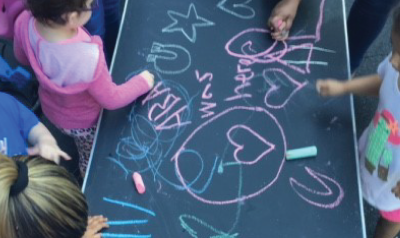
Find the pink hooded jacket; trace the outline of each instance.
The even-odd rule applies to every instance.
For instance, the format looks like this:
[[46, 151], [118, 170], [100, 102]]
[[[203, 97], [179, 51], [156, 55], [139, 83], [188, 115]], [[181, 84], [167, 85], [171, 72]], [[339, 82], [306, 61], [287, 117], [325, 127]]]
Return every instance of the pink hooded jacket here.
[[[23, 64], [30, 65], [33, 69], [39, 82], [39, 96], [43, 112], [52, 123], [61, 128], [68, 129], [73, 129], [88, 128], [96, 124], [101, 110], [103, 108], [111, 110], [123, 107], [131, 103], [137, 98], [150, 90], [149, 86], [143, 77], [138, 75], [133, 77], [123, 84], [117, 85], [113, 82], [108, 70], [102, 48], [103, 48], [101, 39], [97, 36], [91, 37], [91, 43], [98, 44], [100, 54], [93, 80], [89, 83], [80, 83], [63, 87], [58, 86], [49, 79], [43, 72], [31, 46], [29, 38], [29, 21], [32, 16], [28, 11], [24, 11], [17, 19], [14, 25], [14, 52], [18, 61]], [[74, 69], [64, 69], [68, 71]]]

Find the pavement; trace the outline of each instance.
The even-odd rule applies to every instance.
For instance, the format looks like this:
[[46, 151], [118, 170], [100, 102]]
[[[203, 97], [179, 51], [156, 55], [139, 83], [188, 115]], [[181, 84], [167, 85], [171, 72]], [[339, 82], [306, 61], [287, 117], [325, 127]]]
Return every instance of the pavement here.
[[[356, 72], [356, 76], [371, 74], [375, 73], [378, 65], [391, 50], [390, 39], [390, 33], [391, 19], [388, 19], [384, 29], [369, 49], [364, 58], [363, 62]], [[377, 98], [355, 97], [355, 104], [357, 135], [358, 137], [369, 123], [376, 109], [377, 103]], [[78, 154], [73, 139], [63, 134], [56, 128], [44, 117], [40, 111], [36, 110], [41, 120], [49, 129], [56, 138], [60, 147], [74, 158], [78, 158]], [[367, 233], [367, 238], [372, 238], [376, 222], [379, 216], [378, 212], [367, 204], [365, 202], [365, 217]], [[1, 57], [6, 60], [13, 69], [19, 66], [13, 55], [12, 44], [11, 42], [0, 40], [0, 49]], [[29, 107], [36, 109], [35, 104], [35, 95], [32, 99], [32, 94], [28, 94], [35, 88], [35, 83], [32, 83], [31, 88], [25, 94], [19, 95], [20, 99]], [[78, 177], [79, 177], [79, 171], [77, 163], [77, 159], [70, 162], [63, 162], [62, 165], [64, 166]], [[346, 0], [346, 7], [347, 13], [354, 0]], [[23, 67], [28, 71], [33, 75], [32, 70], [28, 67]]]

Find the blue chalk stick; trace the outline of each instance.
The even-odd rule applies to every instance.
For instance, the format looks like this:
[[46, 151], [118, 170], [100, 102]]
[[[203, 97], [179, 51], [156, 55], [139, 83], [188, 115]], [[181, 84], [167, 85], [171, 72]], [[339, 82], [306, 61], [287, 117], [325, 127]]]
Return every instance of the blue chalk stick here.
[[308, 157], [312, 157], [317, 155], [317, 147], [315, 146], [311, 146], [307, 147], [296, 149], [286, 151], [286, 159], [288, 160], [299, 159]]

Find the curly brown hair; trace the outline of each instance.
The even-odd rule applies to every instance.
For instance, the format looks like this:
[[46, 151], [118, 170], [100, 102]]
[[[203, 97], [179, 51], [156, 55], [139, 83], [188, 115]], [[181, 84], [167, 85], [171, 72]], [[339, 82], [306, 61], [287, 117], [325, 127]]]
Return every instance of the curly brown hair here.
[[62, 25], [66, 24], [66, 20], [64, 17], [65, 14], [76, 11], [81, 12], [85, 7], [87, 0], [26, 0], [26, 5], [28, 9], [37, 20], [42, 23], [47, 24], [51, 22]]

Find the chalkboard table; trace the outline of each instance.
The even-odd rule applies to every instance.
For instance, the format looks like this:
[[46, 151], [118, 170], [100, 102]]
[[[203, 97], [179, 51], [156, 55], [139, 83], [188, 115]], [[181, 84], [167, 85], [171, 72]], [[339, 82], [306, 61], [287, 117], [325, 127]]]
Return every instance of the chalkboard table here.
[[[349, 75], [343, 0], [308, 0], [302, 2], [289, 39], [284, 42], [273, 41], [265, 25], [276, 0], [199, 0], [191, 2], [180, 0], [127, 0], [121, 30], [112, 67], [113, 79], [118, 83], [147, 68], [156, 75], [156, 87], [134, 104], [120, 110], [103, 112], [84, 188], [92, 214], [103, 214], [109, 218], [110, 228], [103, 233], [103, 237], [153, 237], [162, 238], [209, 237], [218, 238], [345, 237], [365, 237], [362, 201], [359, 185], [352, 97], [324, 99], [318, 96], [314, 86], [317, 79], [331, 77], [346, 79]], [[318, 155], [314, 158], [291, 161], [283, 159], [286, 149], [317, 145]], [[142, 175], [146, 188], [144, 196], [137, 194], [131, 176], [136, 171]]]

